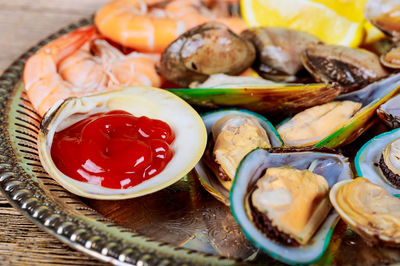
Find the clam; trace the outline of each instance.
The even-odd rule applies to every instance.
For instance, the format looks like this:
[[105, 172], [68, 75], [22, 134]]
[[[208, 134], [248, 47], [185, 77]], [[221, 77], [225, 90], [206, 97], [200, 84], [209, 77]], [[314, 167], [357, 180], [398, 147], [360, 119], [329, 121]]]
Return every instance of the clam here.
[[382, 119], [386, 124], [392, 128], [396, 128], [400, 127], [400, 95], [397, 95], [380, 106], [377, 110], [378, 117]]
[[282, 143], [273, 126], [267, 119], [255, 113], [246, 110], [228, 109], [208, 113], [202, 116], [204, 122], [206, 126], [209, 137], [207, 148], [201, 161], [196, 165], [195, 169], [199, 176], [201, 184], [215, 197], [226, 205], [229, 205], [229, 191], [232, 185], [236, 171], [238, 165], [245, 155], [255, 148], [260, 147], [268, 148], [281, 146]]
[[400, 48], [399, 43], [397, 43], [386, 52], [380, 56], [380, 62], [385, 66], [389, 68], [396, 69], [400, 69]]
[[355, 158], [355, 167], [358, 175], [366, 178], [372, 182], [384, 188], [388, 192], [392, 194], [400, 194], [400, 180], [399, 150], [400, 133], [399, 129], [395, 129], [389, 132], [386, 132], [373, 138], [362, 146]]
[[400, 246], [400, 199], [391, 195], [378, 185], [371, 183], [368, 179], [359, 177], [353, 181], [349, 180], [338, 183], [331, 189], [330, 195], [330, 199], [333, 206], [346, 223], [366, 241], [370, 245], [379, 245]]
[[380, 64], [378, 56], [364, 49], [358, 48], [354, 48], [338, 45], [315, 44], [306, 48], [302, 56], [302, 61], [307, 70], [312, 74], [317, 81], [330, 82], [337, 82], [343, 89], [343, 94], [360, 88], [372, 82], [382, 78], [388, 75], [388, 73]]
[[365, 16], [371, 23], [384, 32], [389, 35], [397, 39], [400, 37], [400, 15], [399, 13], [400, 9], [400, 5], [399, 1], [395, 0], [370, 0], [366, 3], [364, 11]]
[[[285, 144], [289, 146], [304, 146], [327, 147], [333, 148], [350, 143], [363, 133], [373, 122], [372, 118], [376, 109], [396, 93], [400, 87], [400, 73], [371, 84], [360, 90], [345, 94], [343, 94], [336, 98], [336, 102], [330, 103], [320, 106], [313, 107], [280, 124], [277, 128]], [[302, 134], [297, 134], [298, 130], [302, 130]]]
[[[42, 121], [38, 139], [38, 146], [40, 158], [43, 166], [52, 178], [69, 191], [80, 196], [97, 199], [126, 199], [152, 193], [170, 185], [184, 176], [191, 170], [201, 157], [206, 145], [206, 130], [200, 117], [194, 109], [178, 97], [164, 90], [148, 87], [129, 87], [116, 91], [77, 98], [70, 98], [49, 109]], [[94, 184], [78, 181], [66, 175], [57, 168], [51, 154], [51, 149], [55, 133], [96, 113], [109, 111], [112, 110], [122, 110], [128, 112], [137, 117], [143, 116], [164, 121], [171, 127], [175, 135], [175, 139], [172, 143], [173, 157], [161, 172], [153, 177], [137, 185], [124, 189], [113, 189]]]
[[209, 75], [223, 73], [233, 75], [239, 74], [245, 70], [251, 65], [255, 58], [255, 49], [251, 43], [232, 32], [228, 27], [221, 23], [215, 22], [208, 22], [191, 29], [183, 34], [166, 48], [161, 57], [160, 62], [157, 67], [157, 71], [168, 80], [183, 87], [187, 87], [191, 82], [198, 81], [203, 82]]
[[[337, 213], [331, 210], [328, 195], [329, 188], [338, 182], [351, 179], [352, 173], [347, 157], [326, 151], [291, 149], [272, 149], [268, 150], [258, 149], [248, 154], [243, 160], [239, 166], [230, 196], [232, 213], [247, 237], [258, 247], [274, 258], [286, 263], [295, 264], [314, 263], [321, 257], [330, 240], [331, 233], [339, 219]], [[258, 207], [260, 211], [255, 211], [254, 206], [264, 205], [268, 210]], [[264, 189], [255, 194], [260, 188]], [[302, 189], [298, 190], [299, 185]]]
[[296, 75], [303, 67], [301, 60], [301, 56], [303, 52], [309, 45], [318, 43], [321, 40], [305, 32], [285, 28], [273, 27], [261, 27], [257, 28], [251, 28], [246, 30], [241, 33], [241, 37], [253, 43], [256, 49], [256, 59], [252, 67], [257, 71], [259, 75], [267, 79], [277, 81], [292, 81], [296, 80]]

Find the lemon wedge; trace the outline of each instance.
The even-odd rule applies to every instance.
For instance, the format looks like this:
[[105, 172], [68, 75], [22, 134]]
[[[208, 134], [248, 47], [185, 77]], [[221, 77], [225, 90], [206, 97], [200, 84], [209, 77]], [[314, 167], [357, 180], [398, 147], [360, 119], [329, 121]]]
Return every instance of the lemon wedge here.
[[353, 47], [357, 47], [363, 40], [365, 33], [364, 25], [365, 21], [363, 10], [366, 0], [332, 0], [330, 1], [321, 0], [240, 0], [242, 16], [249, 27], [265, 26], [286, 27], [307, 32], [316, 36], [326, 43], [331, 44], [339, 44]]

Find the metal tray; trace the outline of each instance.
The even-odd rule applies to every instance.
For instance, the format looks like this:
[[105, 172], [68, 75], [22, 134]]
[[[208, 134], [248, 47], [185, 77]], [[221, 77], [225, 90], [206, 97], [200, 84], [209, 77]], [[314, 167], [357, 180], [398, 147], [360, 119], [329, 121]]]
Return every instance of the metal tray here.
[[[0, 147], [0, 190], [10, 203], [41, 228], [65, 243], [100, 260], [122, 265], [128, 264], [147, 265], [218, 265], [255, 263], [262, 264], [281, 264], [259, 251], [243, 236], [228, 207], [217, 201], [203, 189], [199, 183], [196, 175], [192, 172], [177, 183], [163, 190], [150, 195], [130, 200], [112, 201], [89, 200], [72, 195], [55, 182], [42, 168], [37, 151], [36, 140], [40, 123], [40, 119], [27, 99], [21, 80], [21, 76], [26, 59], [45, 44], [61, 35], [84, 25], [92, 23], [90, 18], [69, 26], [50, 36], [17, 59], [4, 73], [0, 78], [0, 104], [1, 108]], [[317, 264], [321, 265], [332, 264], [386, 264], [400, 261], [400, 250], [386, 247], [369, 247], [341, 221], [334, 232], [328, 249]], [[358, 147], [377, 132], [369, 132], [344, 152], [353, 155]]]

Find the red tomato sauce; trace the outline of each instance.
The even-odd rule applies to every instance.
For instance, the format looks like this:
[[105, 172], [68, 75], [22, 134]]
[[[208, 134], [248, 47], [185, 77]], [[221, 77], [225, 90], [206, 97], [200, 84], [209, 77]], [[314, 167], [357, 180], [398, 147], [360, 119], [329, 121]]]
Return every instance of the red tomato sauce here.
[[51, 149], [51, 155], [58, 169], [66, 175], [76, 180], [115, 189], [128, 188], [137, 185], [161, 172], [173, 157], [173, 152], [169, 145], [174, 141], [175, 136], [169, 125], [162, 121], [148, 118], [144, 116], [136, 117], [127, 112], [119, 110], [115, 110], [105, 113], [98, 113], [76, 123], [61, 131], [55, 133]]

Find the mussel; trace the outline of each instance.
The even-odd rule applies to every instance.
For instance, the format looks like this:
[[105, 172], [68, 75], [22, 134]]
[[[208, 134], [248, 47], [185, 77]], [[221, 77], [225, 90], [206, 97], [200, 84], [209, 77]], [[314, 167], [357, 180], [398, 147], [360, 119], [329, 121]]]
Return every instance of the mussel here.
[[241, 37], [253, 43], [256, 49], [256, 59], [252, 67], [257, 71], [259, 75], [267, 79], [277, 81], [296, 81], [296, 75], [303, 67], [301, 60], [301, 56], [303, 52], [309, 45], [318, 43], [320, 40], [312, 35], [305, 32], [295, 30], [286, 28], [272, 27], [260, 27], [256, 28], [251, 28], [246, 30], [241, 33]]
[[[39, 155], [43, 166], [52, 178], [69, 191], [80, 196], [98, 199], [123, 199], [135, 197], [155, 192], [179, 180], [191, 170], [201, 157], [205, 149], [207, 136], [205, 126], [197, 112], [189, 105], [178, 97], [164, 90], [148, 87], [130, 87], [111, 92], [77, 98], [69, 98], [50, 109], [42, 120], [38, 140]], [[137, 185], [122, 189], [114, 189], [91, 183], [78, 181], [65, 174], [58, 169], [52, 157], [51, 150], [55, 133], [97, 113], [106, 112], [112, 110], [120, 110], [125, 111], [137, 117], [145, 116], [152, 119], [156, 119], [166, 122], [172, 129], [175, 135], [175, 139], [172, 143], [173, 157], [161, 172]], [[99, 169], [91, 164], [92, 173], [94, 177]], [[99, 156], [103, 156], [102, 152]]]
[[370, 245], [379, 245], [400, 246], [400, 199], [391, 195], [378, 185], [371, 183], [368, 179], [359, 177], [353, 181], [349, 180], [338, 183], [331, 189], [330, 196], [331, 203], [344, 221]]
[[195, 27], [183, 34], [176, 40], [168, 46], [162, 54], [160, 62], [157, 67], [157, 71], [168, 80], [183, 87], [187, 87], [191, 82], [198, 81], [202, 82], [206, 80], [209, 75], [223, 73], [233, 75], [239, 74], [248, 68], [253, 62], [255, 58], [255, 49], [251, 43], [232, 32], [228, 27], [221, 23], [215, 22], [209, 22]]
[[310, 108], [296, 115], [288, 121], [277, 128], [278, 132], [285, 144], [289, 146], [311, 146], [316, 144], [321, 141], [334, 132], [342, 128], [361, 107], [361, 103], [350, 101], [342, 101], [344, 102], [334, 101], [329, 103]]
[[270, 150], [257, 149], [247, 155], [240, 165], [231, 192], [231, 210], [246, 236], [257, 246], [274, 258], [286, 263], [295, 264], [313, 263], [322, 255], [330, 240], [330, 232], [336, 224], [338, 217], [337, 213], [330, 210], [330, 205], [328, 197], [329, 188], [339, 181], [348, 180], [352, 178], [352, 172], [347, 158], [328, 150], [320, 151], [316, 150], [284, 149], [268, 149]]
[[[282, 138], [286, 145], [291, 146], [304, 146], [327, 147], [333, 148], [350, 143], [359, 136], [374, 123], [373, 116], [376, 109], [382, 104], [392, 97], [400, 89], [400, 73], [371, 84], [360, 90], [338, 96], [334, 102], [319, 106], [313, 107], [298, 114], [291, 119], [283, 122], [278, 126], [278, 132], [282, 133]], [[300, 134], [296, 134], [300, 127], [303, 132], [307, 132], [305, 137]], [[338, 122], [338, 124], [332, 123], [330, 121]], [[344, 105], [348, 107], [343, 109]]]
[[354, 161], [358, 176], [364, 177], [368, 179], [372, 182], [382, 187], [391, 194], [400, 194], [400, 164], [399, 155], [400, 133], [399, 129], [395, 129], [391, 131], [381, 134], [373, 138], [362, 146], [360, 150], [358, 151]]
[[335, 82], [341, 85], [343, 89], [343, 94], [360, 88], [372, 82], [382, 78], [388, 75], [388, 73], [380, 64], [378, 56], [364, 49], [358, 48], [353, 48], [337, 45], [315, 44], [306, 48], [302, 56], [302, 61], [307, 70], [312, 74], [317, 81], [331, 82]]
[[195, 168], [200, 178], [202, 185], [213, 195], [219, 200], [228, 205], [229, 205], [229, 191], [233, 183], [237, 167], [242, 159], [251, 151], [256, 148], [260, 148], [280, 147], [282, 143], [273, 126], [267, 119], [253, 112], [242, 110], [226, 109], [208, 113], [202, 116], [204, 122], [210, 137], [209, 138], [207, 147], [201, 161], [197, 164]]
[[400, 138], [393, 141], [386, 146], [383, 151], [380, 158], [379, 162], [379, 166], [384, 176], [389, 183], [396, 188], [400, 189]]

